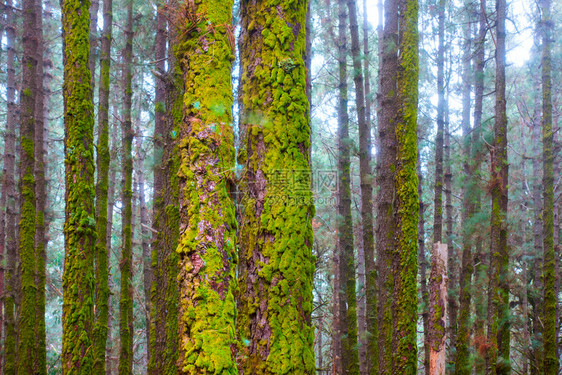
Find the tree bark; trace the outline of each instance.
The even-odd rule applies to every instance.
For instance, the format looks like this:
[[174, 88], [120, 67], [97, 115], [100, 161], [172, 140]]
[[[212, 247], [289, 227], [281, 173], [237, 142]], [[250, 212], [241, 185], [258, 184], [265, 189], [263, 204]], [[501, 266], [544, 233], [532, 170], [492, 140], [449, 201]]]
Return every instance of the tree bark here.
[[430, 358], [429, 373], [432, 375], [444, 375], [446, 366], [446, 337], [445, 332], [447, 312], [447, 306], [446, 302], [447, 296], [447, 257], [447, 244], [438, 243], [433, 244], [432, 255], [432, 266], [430, 274], [430, 282], [429, 289], [430, 299], [429, 312], [429, 332]]
[[[308, 105], [306, 97], [306, 72], [303, 59], [305, 44], [306, 1], [300, 0], [289, 4], [265, 0], [255, 3], [243, 1], [241, 5], [241, 106], [239, 163], [243, 166], [240, 184], [241, 208], [239, 239], [240, 249], [240, 294], [238, 324], [240, 339], [245, 344], [240, 352], [240, 373], [245, 374], [273, 374], [280, 368], [294, 374], [313, 374], [315, 370], [313, 343], [313, 328], [311, 324], [313, 271], [314, 263], [311, 250], [313, 239], [311, 222], [314, 212], [310, 183], [310, 131]], [[284, 172], [294, 182], [288, 187]], [[278, 11], [269, 13], [274, 7]]]
[[119, 375], [132, 374], [133, 356], [133, 300], [132, 271], [132, 226], [133, 222], [132, 215], [132, 207], [133, 189], [132, 180], [133, 174], [132, 143], [134, 135], [132, 127], [132, 96], [133, 56], [133, 4], [131, 0], [127, 6], [127, 17], [125, 33], [126, 43], [123, 52], [123, 59], [122, 82], [123, 86], [122, 131], [122, 183], [121, 188], [122, 208], [122, 240], [120, 265], [121, 283], [119, 309], [120, 351], [119, 364]]

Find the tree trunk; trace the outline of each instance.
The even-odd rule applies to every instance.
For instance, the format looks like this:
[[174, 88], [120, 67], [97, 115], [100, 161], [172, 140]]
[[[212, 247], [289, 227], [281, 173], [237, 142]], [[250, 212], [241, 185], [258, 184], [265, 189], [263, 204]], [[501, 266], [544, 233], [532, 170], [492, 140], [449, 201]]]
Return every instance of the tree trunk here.
[[338, 87], [339, 91], [338, 106], [338, 196], [337, 213], [338, 217], [337, 226], [337, 246], [339, 261], [339, 278], [340, 282], [338, 291], [339, 301], [338, 326], [336, 334], [340, 335], [342, 365], [342, 374], [359, 374], [359, 364], [357, 335], [356, 294], [354, 251], [353, 224], [351, 209], [351, 193], [350, 150], [351, 140], [349, 136], [348, 103], [347, 70], [347, 16], [345, 0], [338, 0], [338, 64], [339, 78]]
[[556, 317], [557, 296], [555, 288], [555, 263], [554, 228], [554, 179], [553, 166], [554, 162], [553, 143], [552, 108], [551, 85], [551, 49], [552, 41], [551, 36], [552, 22], [550, 9], [551, 5], [550, 0], [542, 0], [540, 3], [543, 31], [542, 56], [542, 99], [543, 111], [542, 127], [543, 149], [543, 210], [542, 214], [543, 228], [543, 277], [544, 289], [543, 336], [544, 374], [557, 374], [559, 370], [559, 362], [557, 354]]
[[408, 375], [416, 375], [417, 367], [417, 280], [418, 264], [417, 233], [419, 205], [417, 170], [417, 115], [418, 93], [418, 0], [400, 0], [398, 5], [399, 23], [399, 49], [396, 86], [398, 107], [395, 124], [396, 144], [397, 149], [394, 180], [396, 197], [394, 210], [396, 227], [395, 234], [396, 247], [393, 256], [392, 265], [394, 274], [393, 305], [394, 326], [392, 351], [393, 369], [394, 373]]
[[505, 90], [505, 28], [506, 6], [505, 0], [496, 0], [497, 21], [496, 26], [496, 71], [495, 92], [496, 96], [494, 134], [494, 139], [491, 151], [491, 176], [490, 187], [492, 202], [491, 218], [489, 284], [488, 321], [488, 340], [490, 346], [486, 355], [487, 374], [510, 374], [511, 369], [509, 355], [510, 332], [509, 313], [509, 284], [508, 275], [509, 255], [507, 247], [507, 204], [508, 200], [507, 127], [506, 101]]
[[15, 161], [16, 143], [17, 105], [15, 101], [16, 95], [15, 52], [15, 34], [16, 26], [12, 0], [6, 0], [6, 7], [6, 103], [6, 129], [4, 146], [1, 201], [0, 206], [2, 210], [0, 216], [0, 257], [5, 257], [6, 271], [0, 270], [0, 283], [5, 279], [5, 285], [1, 291], [4, 296], [0, 301], [3, 305], [3, 322], [0, 318], [0, 330], [4, 329], [4, 364], [0, 363], [6, 375], [14, 375], [16, 368], [16, 284], [17, 279], [16, 272], [16, 186], [15, 181], [16, 165]]
[[[422, 317], [423, 331], [424, 333], [429, 331], [429, 314], [428, 310], [429, 304], [429, 296], [427, 284], [427, 262], [425, 254], [425, 220], [424, 215], [426, 207], [423, 198], [423, 175], [421, 169], [421, 162], [419, 154], [419, 146], [418, 148], [418, 161], [417, 165], [418, 185], [419, 213], [418, 211], [418, 256], [420, 280], [420, 296], [421, 294], [423, 308], [421, 313]], [[424, 373], [426, 368], [429, 368], [429, 355], [430, 349], [424, 339]], [[420, 138], [418, 133], [418, 146], [420, 142]]]
[[378, 329], [378, 349], [379, 375], [390, 375], [392, 371], [392, 356], [393, 316], [392, 312], [394, 276], [392, 265], [392, 257], [395, 247], [395, 220], [394, 213], [395, 197], [394, 170], [397, 150], [394, 123], [394, 116], [398, 109], [396, 97], [396, 72], [398, 68], [397, 52], [398, 40], [398, 1], [385, 1], [384, 6], [384, 23], [383, 38], [379, 39], [380, 64], [378, 102], [378, 139], [379, 158], [377, 162], [376, 182], [379, 189], [377, 196], [377, 220], [375, 226], [376, 239], [378, 290], [378, 307], [377, 311]]
[[63, 277], [63, 334], [62, 365], [64, 374], [91, 374], [93, 363], [92, 338], [93, 312], [94, 255], [96, 226], [93, 199], [94, 187], [93, 106], [90, 82], [91, 76], [88, 66], [89, 44], [89, 1], [63, 0], [61, 4], [63, 23], [64, 63], [65, 78], [63, 88], [64, 97], [66, 193], [65, 226], [65, 265]]
[[122, 81], [124, 90], [123, 94], [122, 137], [122, 184], [121, 188], [122, 206], [122, 240], [120, 265], [121, 283], [119, 309], [120, 350], [119, 367], [119, 375], [132, 374], [133, 356], [133, 310], [132, 261], [132, 211], [133, 186], [132, 181], [133, 168], [132, 151], [132, 143], [134, 135], [132, 127], [132, 96], [133, 56], [133, 5], [132, 1], [127, 4], [127, 20], [125, 32], [126, 43], [123, 53], [123, 62]]
[[471, 307], [472, 293], [473, 255], [472, 251], [474, 228], [473, 220], [475, 208], [476, 182], [474, 175], [474, 166], [475, 162], [472, 158], [473, 153], [472, 142], [472, 131], [470, 123], [471, 91], [470, 63], [472, 53], [471, 28], [470, 15], [465, 20], [464, 35], [463, 61], [462, 70], [462, 119], [461, 123], [463, 140], [462, 144], [463, 150], [463, 173], [465, 180], [463, 186], [462, 215], [462, 251], [461, 270], [459, 282], [460, 290], [460, 308], [458, 322], [458, 334], [455, 340], [456, 355], [455, 360], [455, 375], [471, 375], [472, 365], [469, 355], [469, 348], [471, 336]]
[[[98, 18], [99, 4], [99, 0], [91, 0], [89, 17], [90, 16], [89, 28], [90, 43], [89, 47], [90, 49], [89, 60], [88, 62], [91, 74], [91, 83], [92, 95], [94, 95], [95, 82], [96, 62], [97, 58], [98, 36], [98, 23], [97, 25]], [[105, 27], [105, 19], [104, 21], [104, 29]]]
[[447, 312], [447, 306], [446, 302], [447, 296], [447, 257], [447, 244], [442, 244], [438, 242], [433, 245], [432, 254], [432, 266], [430, 274], [429, 292], [430, 296], [429, 315], [429, 333], [428, 337], [430, 348], [430, 358], [429, 373], [432, 375], [444, 375], [446, 366], [446, 337], [445, 332]]
[[37, 268], [37, 255], [35, 249], [36, 212], [35, 179], [35, 160], [36, 106], [38, 86], [37, 81], [37, 51], [39, 42], [37, 38], [37, 20], [35, 0], [23, 0], [22, 5], [25, 26], [23, 34], [22, 83], [20, 98], [21, 121], [20, 130], [20, 142], [21, 146], [19, 162], [20, 168], [20, 180], [19, 189], [21, 218], [18, 225], [19, 229], [19, 257], [21, 277], [21, 288], [19, 292], [21, 297], [21, 308], [18, 320], [17, 370], [18, 374], [35, 373], [38, 359], [38, 354], [35, 346], [36, 342], [35, 320], [37, 316], [37, 288], [36, 284]]
[[[241, 105], [239, 162], [243, 167], [240, 184], [241, 204], [239, 240], [240, 248], [240, 294], [238, 323], [240, 339], [245, 344], [240, 352], [240, 373], [245, 374], [273, 374], [280, 368], [287, 372], [297, 374], [313, 374], [315, 370], [313, 346], [313, 328], [311, 324], [313, 271], [314, 263], [311, 250], [313, 239], [311, 223], [314, 212], [310, 183], [309, 137], [310, 133], [308, 105], [305, 88], [306, 72], [304, 65], [306, 1], [287, 3], [266, 0], [255, 3], [241, 2]], [[285, 172], [293, 183], [289, 188], [284, 179]], [[273, 6], [277, 12], [268, 13]]]
[[[98, 374], [104, 374], [106, 361], [105, 357], [109, 328], [109, 299], [110, 295], [109, 284], [109, 253], [111, 237], [106, 234], [111, 232], [111, 226], [109, 222], [109, 213], [113, 211], [113, 206], [108, 204], [109, 174], [111, 155], [109, 148], [109, 106], [111, 51], [113, 12], [113, 0], [103, 0], [103, 12], [104, 26], [101, 40], [98, 121], [98, 136], [96, 160], [97, 175], [96, 188], [96, 225], [98, 234], [96, 240], [95, 261], [95, 298], [94, 335], [94, 372]], [[115, 185], [112, 179], [111, 186]]]

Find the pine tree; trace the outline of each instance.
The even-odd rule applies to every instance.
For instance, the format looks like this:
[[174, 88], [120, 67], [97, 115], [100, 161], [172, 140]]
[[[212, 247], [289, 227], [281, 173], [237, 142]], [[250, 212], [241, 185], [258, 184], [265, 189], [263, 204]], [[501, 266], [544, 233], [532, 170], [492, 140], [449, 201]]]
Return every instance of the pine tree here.
[[240, 274], [239, 331], [242, 348], [240, 355], [240, 371], [245, 374], [272, 374], [276, 373], [313, 374], [315, 370], [313, 343], [314, 336], [311, 322], [314, 261], [311, 252], [313, 237], [311, 222], [314, 215], [314, 206], [310, 189], [310, 132], [304, 61], [305, 39], [306, 1], [284, 2], [264, 0], [258, 2], [242, 1], [241, 6], [241, 106], [239, 162], [243, 165], [240, 184]]
[[96, 230], [94, 203], [95, 192], [94, 181], [93, 112], [92, 91], [90, 83], [91, 75], [88, 67], [89, 51], [89, 11], [90, 1], [65, 0], [61, 2], [63, 30], [64, 82], [63, 86], [65, 134], [65, 162], [66, 202], [64, 231], [65, 235], [65, 265], [63, 277], [63, 334], [62, 365], [64, 374], [91, 374], [93, 367], [92, 332], [93, 326], [94, 270], [94, 253]]

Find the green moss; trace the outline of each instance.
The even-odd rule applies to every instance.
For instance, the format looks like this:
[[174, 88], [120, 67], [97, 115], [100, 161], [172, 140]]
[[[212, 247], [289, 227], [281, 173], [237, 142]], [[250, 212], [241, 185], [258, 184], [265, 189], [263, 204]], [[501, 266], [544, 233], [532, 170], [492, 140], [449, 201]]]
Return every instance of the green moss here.
[[63, 277], [63, 337], [62, 360], [64, 374], [91, 374], [93, 363], [92, 337], [94, 274], [93, 259], [96, 231], [90, 220], [81, 219], [95, 216], [93, 204], [94, 198], [93, 123], [93, 107], [88, 64], [89, 54], [89, 11], [90, 1], [64, 0], [62, 4], [65, 63], [64, 70], [65, 76], [63, 91], [65, 105], [64, 118], [65, 122], [66, 218], [64, 226], [65, 242], [65, 267]]
[[186, 16], [176, 33], [181, 36], [176, 47], [175, 52], [183, 80], [183, 120], [179, 128], [178, 150], [180, 163], [178, 173], [180, 197], [179, 225], [182, 229], [177, 249], [179, 258], [178, 283], [180, 293], [179, 338], [179, 371], [188, 374], [238, 374], [234, 355], [237, 344], [235, 323], [237, 314], [234, 293], [237, 289], [236, 270], [237, 259], [236, 248], [236, 223], [233, 200], [230, 196], [230, 187], [233, 183], [234, 157], [234, 144], [231, 107], [233, 102], [231, 78], [232, 63], [234, 59], [233, 48], [229, 40], [232, 30], [232, 2], [228, 0], [216, 0], [182, 4], [182, 13]]
[[[302, 171], [309, 171], [308, 153], [310, 130], [308, 119], [308, 106], [305, 90], [305, 71], [304, 62], [306, 2], [301, 0], [269, 0], [257, 3], [247, 2], [242, 3], [242, 28], [257, 30], [253, 33], [243, 32], [241, 51], [242, 77], [241, 105], [243, 109], [240, 125], [241, 131], [241, 142], [238, 160], [244, 167], [240, 184], [241, 227], [239, 237], [241, 264], [240, 270], [239, 315], [238, 324], [240, 337], [249, 341], [249, 345], [241, 346], [238, 356], [240, 370], [250, 374], [313, 374], [315, 370], [313, 346], [314, 334], [310, 319], [312, 308], [312, 289], [313, 265], [311, 252], [312, 236], [311, 220], [314, 215], [314, 206], [310, 186], [310, 176]], [[289, 188], [272, 182], [279, 171], [288, 171], [291, 178], [300, 173], [299, 183]]]

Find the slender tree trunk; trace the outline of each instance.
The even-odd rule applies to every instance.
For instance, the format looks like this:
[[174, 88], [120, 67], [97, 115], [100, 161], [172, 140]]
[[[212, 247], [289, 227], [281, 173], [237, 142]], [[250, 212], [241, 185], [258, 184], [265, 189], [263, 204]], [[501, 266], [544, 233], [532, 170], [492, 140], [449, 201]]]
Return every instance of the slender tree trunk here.
[[542, 100], [543, 110], [542, 127], [543, 149], [543, 210], [542, 214], [543, 226], [543, 258], [544, 306], [543, 320], [544, 374], [557, 374], [559, 370], [559, 362], [557, 354], [556, 319], [557, 296], [555, 288], [555, 258], [553, 213], [554, 209], [554, 178], [553, 167], [554, 163], [553, 142], [552, 107], [551, 82], [551, 49], [552, 41], [551, 36], [552, 22], [550, 9], [551, 5], [551, 0], [541, 0], [540, 5], [542, 17], [543, 34], [542, 57]]
[[[247, 343], [240, 352], [240, 372], [244, 374], [274, 374], [280, 368], [287, 372], [297, 374], [313, 374], [315, 370], [311, 319], [312, 305], [312, 287], [314, 264], [311, 249], [313, 241], [312, 220], [314, 209], [310, 187], [310, 167], [309, 152], [310, 132], [308, 104], [306, 97], [306, 72], [303, 59], [305, 43], [306, 0], [290, 3], [265, 0], [255, 3], [241, 2], [241, 106], [239, 163], [243, 166], [240, 188], [242, 208], [239, 234], [240, 254], [240, 293], [238, 326], [241, 341]], [[290, 173], [289, 177], [294, 183], [288, 188], [284, 182], [282, 173]], [[269, 13], [274, 6], [277, 11]], [[279, 34], [287, 37], [279, 39]]]
[[[442, 242], [443, 201], [442, 197], [443, 187], [443, 154], [444, 132], [445, 97], [444, 76], [444, 65], [445, 61], [444, 52], [444, 32], [445, 10], [445, 0], [440, 0], [438, 7], [438, 45], [437, 68], [437, 89], [438, 95], [437, 118], [437, 132], [435, 142], [435, 171], [434, 194], [433, 240], [434, 246]], [[441, 337], [446, 335], [446, 324], [441, 325], [441, 322], [445, 323], [446, 318], [442, 320], [442, 316], [434, 317], [430, 316], [428, 330], [424, 336], [425, 347], [428, 351], [425, 355], [426, 363], [429, 355], [434, 352], [439, 352], [446, 349], [440, 346], [442, 341]], [[431, 358], [429, 364], [425, 369], [425, 375], [435, 375], [431, 373]], [[433, 301], [430, 301], [428, 308], [432, 306]], [[432, 269], [436, 266], [432, 265]]]
[[506, 6], [505, 0], [496, 0], [497, 21], [496, 26], [496, 81], [495, 92], [496, 98], [494, 132], [494, 141], [492, 146], [491, 173], [490, 189], [492, 198], [490, 245], [489, 296], [488, 311], [488, 338], [490, 347], [487, 352], [486, 361], [487, 373], [501, 375], [510, 373], [511, 369], [509, 356], [510, 348], [509, 295], [509, 285], [508, 274], [509, 256], [507, 246], [507, 204], [508, 200], [507, 127], [506, 101], [505, 90], [505, 28]]
[[342, 365], [342, 374], [359, 374], [359, 364], [357, 335], [356, 294], [354, 250], [353, 225], [351, 211], [351, 185], [350, 162], [350, 147], [351, 141], [349, 134], [347, 71], [347, 16], [345, 1], [341, 0], [338, 3], [338, 69], [339, 73], [338, 124], [338, 197], [337, 213], [338, 217], [337, 228], [338, 235], [337, 246], [339, 261], [339, 278], [340, 282], [338, 291], [339, 301], [338, 326], [336, 334], [340, 335]]
[[119, 375], [132, 374], [133, 356], [133, 306], [132, 265], [132, 226], [133, 222], [132, 213], [133, 186], [132, 181], [133, 174], [132, 143], [134, 135], [132, 127], [132, 101], [133, 51], [133, 2], [128, 0], [127, 9], [127, 20], [125, 32], [126, 44], [123, 53], [123, 66], [122, 77], [124, 90], [123, 95], [122, 138], [122, 184], [121, 188], [122, 206], [122, 240], [120, 265], [121, 281], [120, 299], [119, 303], [120, 311], [119, 316], [120, 344]]
[[430, 296], [429, 315], [429, 330], [430, 358], [429, 373], [436, 375], [444, 375], [446, 366], [446, 352], [445, 347], [447, 335], [443, 334], [447, 315], [447, 306], [446, 302], [447, 288], [447, 244], [435, 243], [432, 250], [432, 266], [430, 274], [429, 292]]
[[[94, 340], [94, 372], [102, 375], [105, 371], [106, 360], [105, 356], [109, 329], [109, 265], [108, 261], [111, 237], [106, 234], [111, 232], [111, 225], [109, 225], [109, 211], [114, 208], [108, 204], [109, 171], [111, 156], [109, 148], [109, 106], [111, 51], [113, 12], [113, 0], [103, 0], [103, 12], [104, 26], [101, 40], [98, 121], [98, 136], [96, 160], [97, 175], [96, 188], [96, 225], [98, 233], [96, 240], [95, 260], [95, 273], [96, 277], [95, 294]], [[110, 184], [113, 186], [114, 178]]]
[[41, 0], [35, 0], [36, 29], [37, 49], [36, 85], [37, 89], [34, 114], [35, 118], [35, 161], [34, 170], [36, 185], [35, 251], [36, 263], [35, 275], [36, 297], [35, 305], [36, 309], [35, 324], [35, 344], [36, 358], [34, 366], [35, 374], [40, 375], [47, 374], [46, 358], [47, 352], [46, 344], [45, 305], [46, 260], [46, 251], [48, 239], [46, 235], [47, 226], [46, 219], [46, 207], [47, 193], [44, 158], [46, 153], [45, 144], [45, 112], [44, 61], [43, 16], [43, 5]]
[[2, 366], [5, 375], [14, 375], [16, 368], [16, 305], [15, 301], [16, 287], [16, 234], [15, 230], [16, 212], [15, 164], [16, 142], [17, 106], [15, 101], [16, 93], [15, 54], [15, 30], [16, 26], [12, 1], [6, 0], [6, 7], [6, 103], [6, 129], [4, 141], [3, 169], [2, 187], [0, 207], [2, 209], [0, 219], [0, 256], [5, 257], [6, 271], [0, 271], [0, 282], [6, 280], [2, 291], [5, 298], [0, 299], [3, 304], [4, 314], [0, 329], [4, 331], [4, 353]]
[[62, 0], [64, 60], [65, 82], [63, 86], [65, 131], [66, 205], [65, 214], [65, 265], [63, 277], [63, 339], [62, 358], [63, 374], [91, 374], [93, 365], [92, 339], [94, 282], [95, 216], [93, 200], [94, 186], [93, 107], [90, 79], [91, 75], [88, 67], [89, 49], [89, 11], [90, 1]]
[[462, 101], [462, 119], [461, 123], [463, 139], [462, 145], [463, 149], [463, 171], [465, 182], [463, 186], [462, 217], [462, 254], [460, 279], [460, 308], [458, 322], [458, 334], [455, 340], [456, 355], [455, 360], [455, 375], [470, 375], [473, 365], [470, 360], [469, 353], [469, 348], [471, 336], [471, 307], [472, 293], [473, 255], [472, 251], [473, 245], [474, 224], [472, 222], [474, 216], [475, 206], [474, 200], [477, 188], [474, 173], [474, 166], [475, 162], [472, 158], [473, 153], [472, 140], [470, 116], [471, 102], [471, 89], [470, 64], [472, 51], [471, 30], [471, 16], [466, 17], [463, 36], [464, 40], [462, 75], [463, 92]]
[[[365, 119], [369, 137], [365, 142], [368, 147], [367, 153], [368, 157], [368, 171], [366, 185], [366, 192], [365, 196], [366, 200], [364, 209], [368, 211], [367, 213], [368, 217], [362, 220], [363, 229], [368, 224], [367, 231], [363, 230], [363, 242], [365, 270], [366, 328], [366, 346], [365, 350], [367, 359], [366, 364], [366, 374], [373, 375], [378, 372], [378, 352], [377, 343], [378, 329], [377, 325], [376, 274], [374, 255], [373, 190], [374, 175], [372, 175], [371, 160], [371, 130], [372, 126], [371, 105], [371, 89], [369, 69], [370, 58], [369, 43], [369, 25], [367, 17], [367, 1], [363, 0], [363, 45], [364, 59], [363, 63], [365, 94]], [[370, 246], [369, 241], [365, 241], [366, 235], [370, 240]], [[363, 192], [362, 194], [362, 211], [363, 209]], [[369, 216], [372, 221], [368, 222]]]
[[25, 26], [23, 34], [22, 83], [20, 98], [20, 108], [21, 114], [20, 137], [21, 150], [19, 159], [20, 169], [20, 181], [19, 188], [21, 217], [19, 223], [19, 254], [21, 278], [21, 309], [18, 319], [17, 374], [30, 374], [35, 373], [38, 357], [36, 342], [35, 322], [37, 311], [37, 289], [36, 284], [37, 268], [37, 255], [35, 249], [36, 212], [35, 179], [35, 149], [37, 85], [37, 52], [38, 48], [36, 7], [35, 0], [23, 0], [22, 5]]
[[[429, 329], [429, 313], [428, 309], [429, 305], [429, 296], [427, 284], [427, 262], [425, 254], [425, 220], [424, 215], [426, 207], [423, 198], [423, 175], [421, 169], [421, 163], [418, 146], [418, 158], [417, 173], [419, 182], [418, 183], [418, 198], [419, 202], [418, 225], [418, 255], [419, 263], [420, 285], [420, 292], [422, 300], [423, 308], [421, 313], [422, 317], [423, 331], [428, 333]], [[430, 348], [426, 345], [424, 340], [424, 370], [429, 367], [429, 354]], [[419, 133], [418, 135], [418, 145], [420, 144]]]
[[91, 0], [90, 7], [90, 23], [89, 27], [90, 33], [90, 53], [88, 62], [91, 74], [91, 80], [92, 94], [93, 96], [95, 85], [95, 76], [97, 55], [98, 41], [98, 23], [97, 25], [98, 18], [99, 4], [99, 0]]
[[418, 195], [417, 160], [417, 115], [418, 93], [418, 0], [400, 0], [398, 5], [399, 23], [399, 49], [396, 88], [399, 108], [396, 116], [395, 129], [397, 149], [394, 180], [396, 197], [394, 211], [396, 218], [395, 240], [396, 244], [392, 263], [394, 275], [393, 303], [394, 325], [392, 352], [393, 370], [395, 374], [414, 375], [417, 371], [417, 281], [418, 263], [417, 234], [419, 203]]
[[377, 196], [377, 220], [375, 226], [376, 239], [378, 290], [378, 307], [377, 311], [378, 329], [378, 358], [380, 375], [387, 375], [392, 373], [392, 341], [394, 321], [392, 311], [394, 277], [392, 265], [392, 257], [395, 247], [395, 195], [394, 172], [397, 149], [396, 142], [396, 134], [394, 128], [394, 116], [398, 109], [396, 98], [396, 72], [398, 68], [397, 52], [398, 40], [398, 1], [385, 1], [384, 6], [384, 23], [383, 36], [379, 41], [380, 65], [378, 103], [378, 142], [379, 156], [376, 177], [379, 188]]
[[[479, 232], [480, 228], [476, 227], [473, 241], [474, 245], [474, 265], [475, 275], [473, 284], [475, 289], [474, 298], [475, 317], [474, 330], [474, 343], [477, 354], [475, 361], [475, 375], [483, 375], [485, 371], [485, 357], [487, 344], [487, 340], [485, 330], [485, 323], [487, 318], [486, 309], [487, 304], [485, 289], [486, 291], [487, 274], [486, 276], [487, 261], [483, 249], [484, 236]], [[483, 106], [485, 54], [484, 53], [487, 29], [486, 0], [480, 0], [480, 8], [478, 12], [479, 23], [478, 30], [478, 37], [476, 43], [474, 78], [475, 85], [474, 94], [474, 118], [472, 136], [472, 151], [474, 163], [474, 175], [477, 176], [483, 158], [482, 141], [481, 143]], [[474, 197], [475, 207], [475, 215], [479, 213], [481, 209], [481, 194], [480, 187], [475, 178], [475, 193]]]

